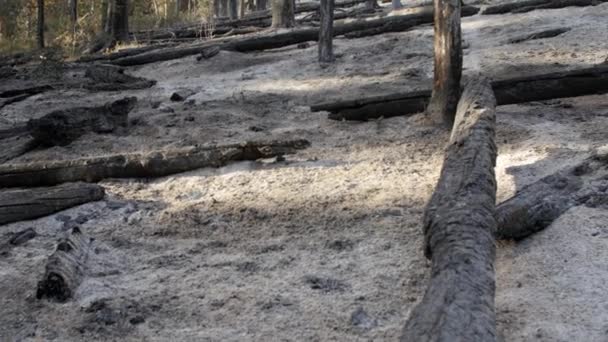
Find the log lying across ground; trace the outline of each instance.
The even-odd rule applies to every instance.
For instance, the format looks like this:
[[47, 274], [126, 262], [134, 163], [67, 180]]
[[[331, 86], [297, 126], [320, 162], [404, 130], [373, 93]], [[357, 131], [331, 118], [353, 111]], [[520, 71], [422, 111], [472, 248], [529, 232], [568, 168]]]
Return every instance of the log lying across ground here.
[[104, 189], [98, 184], [80, 183], [67, 183], [52, 187], [46, 187], [26, 189], [22, 189], [0, 190], [0, 224], [5, 224], [20, 221], [33, 219], [49, 215], [53, 213], [85, 203], [101, 200], [104, 196]]
[[113, 91], [126, 90], [143, 89], [151, 87], [156, 84], [156, 81], [129, 75], [124, 73], [126, 71], [122, 68], [110, 65], [92, 65], [86, 69], [84, 77], [91, 81], [84, 87], [90, 90], [99, 91]]
[[40, 86], [33, 86], [29, 87], [12, 89], [0, 91], [0, 109], [9, 104], [21, 101], [31, 96], [53, 89], [50, 85], [42, 85]]
[[83, 135], [89, 132], [104, 133], [108, 133], [113, 131], [120, 127], [127, 127], [128, 123], [128, 113], [133, 109], [137, 102], [137, 98], [133, 97], [128, 97], [97, 107], [78, 107], [55, 111], [45, 115], [38, 119], [32, 119], [28, 121], [27, 126], [29, 133], [38, 143], [45, 146], [66, 145]]
[[[319, 28], [302, 28], [282, 33], [253, 35], [235, 39], [227, 39], [211, 40], [207, 42], [189, 47], [165, 49], [112, 60], [113, 64], [124, 66], [131, 66], [180, 58], [201, 53], [210, 48], [218, 46], [223, 50], [245, 52], [278, 48], [310, 41], [317, 41], [319, 36]], [[433, 6], [428, 6], [413, 8], [406, 14], [368, 20], [361, 20], [334, 26], [333, 35], [338, 36], [353, 32], [377, 29], [376, 34], [403, 31], [422, 24], [429, 24], [433, 22]], [[466, 6], [462, 8], [462, 15], [473, 15], [480, 10], [474, 7]]]
[[570, 31], [570, 28], [564, 27], [565, 28], [560, 28], [545, 30], [524, 35], [512, 38], [507, 41], [508, 44], [514, 44], [532, 40], [542, 39], [555, 37]]
[[[608, 93], [608, 65], [598, 65], [589, 68], [506, 79], [492, 82], [492, 86], [498, 105], [504, 105], [560, 98]], [[336, 120], [350, 120], [363, 121], [376, 118], [398, 116], [424, 112], [429, 101], [431, 93], [430, 88], [411, 92], [395, 93], [386, 95], [366, 97], [350, 100], [331, 101], [310, 106], [312, 111], [330, 111], [328, 118]]]
[[45, 267], [45, 272], [41, 280], [38, 282], [36, 295], [37, 299], [46, 298], [54, 299], [60, 302], [64, 302], [72, 297], [85, 276], [87, 262], [92, 246], [92, 239], [84, 235], [79, 228], [73, 228], [71, 234], [67, 237], [60, 240], [54, 253], [49, 257]]
[[3, 163], [24, 154], [29, 151], [35, 148], [38, 144], [33, 137], [30, 136], [29, 133], [25, 133], [3, 139], [0, 139], [0, 145], [2, 148], [0, 151], [0, 163]]
[[[497, 239], [511, 239], [520, 240], [547, 227], [556, 219], [573, 206], [586, 204], [591, 206], [596, 198], [603, 197], [608, 204], [608, 162], [608, 154], [595, 154], [577, 165], [566, 168], [546, 177], [519, 190], [516, 195], [497, 206], [497, 216], [498, 226]], [[596, 182], [603, 183], [598, 187], [593, 187]]]
[[496, 221], [495, 216], [496, 183], [494, 169], [496, 159], [495, 134], [495, 101], [489, 82], [479, 78], [468, 83], [458, 105], [454, 126], [446, 152], [440, 178], [424, 215], [425, 255], [432, 260], [431, 278], [423, 299], [413, 310], [403, 330], [401, 342], [457, 341], [496, 341], [496, 327], [494, 306], [495, 284], [494, 270]]
[[232, 161], [253, 160], [291, 154], [310, 145], [307, 140], [288, 140], [284, 141], [252, 142], [204, 147], [198, 146], [144, 153], [118, 154], [106, 156], [63, 161], [53, 161], [6, 165], [0, 165], [0, 187], [22, 187], [45, 186], [78, 181], [94, 182], [107, 178], [159, 177], [206, 167], [221, 167]]
[[484, 9], [481, 14], [485, 15], [511, 13], [523, 13], [541, 9], [552, 9], [563, 8], [573, 6], [580, 7], [595, 6], [608, 1], [608, 0], [528, 0], [526, 1], [521, 1], [497, 5], [489, 6]]

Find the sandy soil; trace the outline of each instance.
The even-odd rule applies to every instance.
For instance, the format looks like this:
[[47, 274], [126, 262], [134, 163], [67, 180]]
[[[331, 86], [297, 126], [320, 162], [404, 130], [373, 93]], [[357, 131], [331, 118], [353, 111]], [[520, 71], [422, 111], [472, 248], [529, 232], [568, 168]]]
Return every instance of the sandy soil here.
[[[242, 162], [219, 169], [203, 169], [153, 180], [107, 180], [101, 183], [107, 190], [107, 198], [37, 220], [0, 226], [1, 236], [32, 226], [40, 236], [0, 257], [0, 341], [80, 341], [85, 340], [186, 341], [395, 341], [412, 307], [422, 298], [430, 266], [421, 253], [420, 216], [438, 178], [447, 132], [421, 124], [421, 115], [357, 123], [329, 121], [324, 113], [311, 113], [306, 105], [322, 100], [417, 88], [428, 84], [432, 75], [432, 28], [428, 26], [409, 31], [353, 40], [336, 39], [337, 63], [322, 67], [316, 63], [316, 46], [243, 54], [223, 51], [213, 59], [197, 63], [194, 56], [130, 69], [134, 75], [157, 79], [158, 85], [148, 90], [91, 94], [76, 90], [41, 94], [0, 110], [0, 125], [8, 126], [62, 107], [103, 102], [131, 94], [141, 99], [131, 118], [131, 129], [118, 135], [88, 135], [67, 146], [29, 152], [15, 161], [53, 159], [205, 143], [222, 143], [256, 139], [298, 137], [311, 140], [312, 147], [282, 161]], [[505, 341], [608, 341], [608, 208], [574, 207], [545, 230], [519, 243], [498, 243], [496, 307], [500, 337]], [[608, 3], [594, 7], [536, 11], [525, 14], [464, 18], [465, 74], [482, 72], [494, 78], [588, 66], [603, 62], [608, 55]], [[498, 197], [501, 202], [523, 186], [608, 146], [608, 96], [602, 95], [498, 107]], [[72, 301], [63, 304], [35, 299], [35, 287], [58, 238], [75, 225], [95, 238], [95, 254], [91, 256], [89, 274]], [[537, 30], [567, 26], [572, 30], [558, 37], [515, 44], [504, 44], [511, 38]], [[184, 103], [169, 102], [170, 93], [181, 88], [197, 92]]]

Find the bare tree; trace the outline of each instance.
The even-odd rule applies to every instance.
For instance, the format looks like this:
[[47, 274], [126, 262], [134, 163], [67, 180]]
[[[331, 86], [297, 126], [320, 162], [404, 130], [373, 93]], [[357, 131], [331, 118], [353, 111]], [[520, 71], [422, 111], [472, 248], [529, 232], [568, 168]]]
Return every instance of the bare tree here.
[[333, 51], [333, 34], [334, 0], [320, 0], [320, 20], [319, 41], [318, 48], [319, 62], [326, 63], [330, 62], [334, 60]]
[[294, 2], [291, 0], [272, 0], [272, 27], [277, 28], [283, 28], [294, 27], [295, 25]]
[[37, 46], [41, 49], [45, 47], [44, 34], [45, 21], [44, 10], [44, 0], [37, 0]]
[[444, 124], [451, 127], [455, 114], [460, 95], [460, 84], [462, 69], [461, 27], [460, 23], [461, 9], [461, 4], [460, 0], [434, 0], [434, 84], [431, 99], [427, 109], [427, 113], [434, 122]]
[[113, 38], [117, 41], [128, 41], [129, 37], [128, 20], [128, 0], [114, 0], [114, 8], [112, 22], [112, 32]]

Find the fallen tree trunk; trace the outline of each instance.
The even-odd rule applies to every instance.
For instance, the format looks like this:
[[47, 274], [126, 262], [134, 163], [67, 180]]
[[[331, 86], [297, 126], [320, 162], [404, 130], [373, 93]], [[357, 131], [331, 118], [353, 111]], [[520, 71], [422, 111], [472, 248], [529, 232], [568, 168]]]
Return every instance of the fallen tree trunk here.
[[104, 196], [104, 189], [100, 186], [95, 184], [81, 183], [69, 183], [53, 187], [47, 188], [39, 188], [12, 190], [4, 190], [0, 191], [0, 224], [4, 224], [43, 217], [53, 213], [85, 203], [101, 200]]
[[[491, 82], [498, 105], [504, 105], [545, 100], [556, 98], [572, 97], [608, 93], [608, 65], [598, 65], [590, 68], [507, 79]], [[312, 111], [330, 111], [329, 118], [336, 120], [351, 120], [362, 121], [382, 117], [391, 117], [423, 112], [429, 101], [431, 93], [430, 88], [418, 91], [399, 93], [348, 100], [332, 101], [310, 106]]]
[[127, 97], [98, 107], [79, 107], [62, 110], [58, 110], [45, 115], [38, 119], [32, 119], [28, 121], [27, 125], [29, 132], [37, 143], [45, 146], [66, 145], [88, 132], [103, 133], [111, 132], [120, 127], [127, 127], [128, 123], [128, 114], [134, 107], [137, 102], [136, 97]]
[[38, 86], [39, 85], [35, 86], [27, 87], [23, 88], [11, 89], [0, 91], [0, 97], [5, 99], [9, 98], [10, 99], [24, 95], [30, 96], [34, 95], [53, 89], [50, 85], [44, 85]]
[[[166, 49], [113, 60], [113, 64], [124, 66], [137, 65], [180, 58], [201, 53], [210, 48], [217, 45], [222, 49], [243, 52], [271, 49], [283, 47], [309, 41], [317, 41], [319, 36], [319, 28], [302, 28], [283, 33], [256, 35], [236, 39], [218, 40], [212, 40], [199, 45], [190, 47]], [[433, 7], [427, 6], [413, 9], [407, 14], [368, 20], [361, 20], [334, 26], [333, 36], [339, 36], [351, 32], [366, 30], [374, 28], [380, 28], [376, 34], [391, 32], [403, 31], [419, 25], [433, 22]], [[472, 15], [478, 12], [478, 8], [470, 7], [463, 7], [463, 15]]]
[[0, 145], [2, 148], [0, 151], [0, 163], [3, 163], [24, 154], [29, 151], [35, 148], [39, 144], [27, 133], [14, 136], [3, 139], [0, 140]]
[[570, 31], [572, 29], [565, 27], [567, 28], [559, 28], [546, 30], [533, 33], [509, 39], [507, 42], [509, 44], [514, 44], [523, 42], [531, 40], [535, 40], [539, 39], [550, 38], [558, 36], [562, 34]]
[[526, 1], [522, 1], [497, 5], [487, 7], [482, 12], [483, 15], [514, 13], [524, 13], [539, 9], [552, 9], [563, 8], [573, 6], [580, 7], [595, 6], [604, 2], [608, 1], [608, 0], [528, 0]]
[[178, 44], [176, 43], [166, 43], [164, 44], [157, 44], [134, 48], [130, 48], [107, 54], [98, 54], [86, 55], [79, 58], [77, 62], [85, 62], [104, 61], [113, 60], [119, 58], [140, 54], [142, 53], [160, 49], [175, 46]]
[[467, 84], [458, 106], [454, 126], [446, 152], [440, 178], [424, 215], [425, 255], [432, 260], [431, 278], [423, 299], [413, 310], [403, 330], [401, 341], [407, 342], [444, 341], [496, 341], [496, 327], [494, 305], [495, 285], [494, 272], [496, 219], [495, 214], [496, 183], [494, 169], [496, 159], [495, 134], [495, 101], [489, 82], [485, 80], [473, 80]]
[[291, 154], [310, 145], [307, 140], [290, 140], [286, 141], [248, 142], [239, 144], [223, 145], [207, 147], [192, 147], [143, 153], [119, 154], [100, 157], [61, 161], [51, 161], [9, 165], [0, 165], [0, 187], [21, 187], [44, 186], [77, 181], [95, 182], [107, 178], [158, 177], [192, 170], [205, 167], [221, 167], [232, 161], [253, 160]]
[[520, 190], [511, 198], [497, 206], [497, 219], [498, 225], [497, 238], [520, 240], [546, 228], [556, 219], [572, 207], [583, 204], [589, 204], [598, 195], [608, 197], [605, 190], [595, 190], [591, 184], [596, 181], [608, 179], [608, 154], [595, 155], [572, 167], [568, 167], [529, 185]]
[[92, 65], [85, 70], [85, 77], [91, 81], [84, 87], [90, 90], [99, 91], [116, 91], [121, 90], [144, 89], [151, 87], [156, 84], [156, 80], [150, 80], [125, 74], [122, 68], [110, 65]]
[[36, 296], [38, 299], [45, 298], [51, 298], [60, 302], [64, 302], [72, 297], [78, 287], [81, 283], [85, 275], [86, 265], [92, 245], [92, 239], [83, 235], [79, 228], [73, 228], [71, 234], [67, 237], [59, 241], [56, 251], [49, 257], [47, 262], [42, 280], [38, 282]]

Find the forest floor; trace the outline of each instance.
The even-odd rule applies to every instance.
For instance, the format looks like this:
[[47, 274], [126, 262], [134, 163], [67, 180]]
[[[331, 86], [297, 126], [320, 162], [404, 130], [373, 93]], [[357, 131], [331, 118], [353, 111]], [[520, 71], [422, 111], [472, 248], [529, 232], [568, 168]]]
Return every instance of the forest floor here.
[[[359, 39], [335, 39], [336, 63], [319, 67], [315, 43], [304, 49], [289, 48], [246, 54], [224, 51], [212, 59], [197, 62], [195, 56], [128, 69], [129, 73], [159, 81], [153, 88], [138, 91], [94, 93], [74, 89], [43, 93], [0, 109], [0, 126], [10, 126], [59, 108], [101, 103], [128, 95], [140, 98], [127, 132], [111, 135], [89, 134], [67, 146], [35, 150], [14, 161], [60, 159], [208, 143], [225, 143], [268, 138], [306, 138], [313, 146], [285, 159], [235, 163], [219, 169], [205, 169], [149, 180], [105, 180], [106, 199], [77, 207], [44, 218], [0, 226], [0, 236], [32, 226], [40, 235], [0, 258], [0, 341], [111, 341], [396, 341], [411, 310], [422, 297], [428, 279], [429, 263], [422, 255], [421, 215], [438, 178], [448, 132], [423, 124], [422, 114], [359, 123], [330, 121], [325, 113], [311, 113], [308, 106], [323, 100], [416, 89], [429, 85], [432, 78], [432, 25], [412, 30]], [[498, 242], [496, 309], [501, 341], [608, 341], [608, 208], [573, 207], [545, 230], [520, 242]], [[608, 56], [608, 3], [592, 7], [533, 11], [529, 13], [463, 18], [465, 76], [480, 72], [496, 78], [579, 68], [602, 63]], [[608, 150], [608, 95], [599, 95], [497, 107], [498, 201], [506, 200], [520, 188], [600, 150]], [[91, 256], [89, 273], [72, 300], [62, 304], [35, 298], [36, 285], [59, 236], [75, 224], [95, 239], [95, 254]], [[558, 26], [572, 29], [557, 37], [507, 45], [510, 38]], [[168, 97], [179, 88], [197, 92], [184, 102], [171, 102]]]

